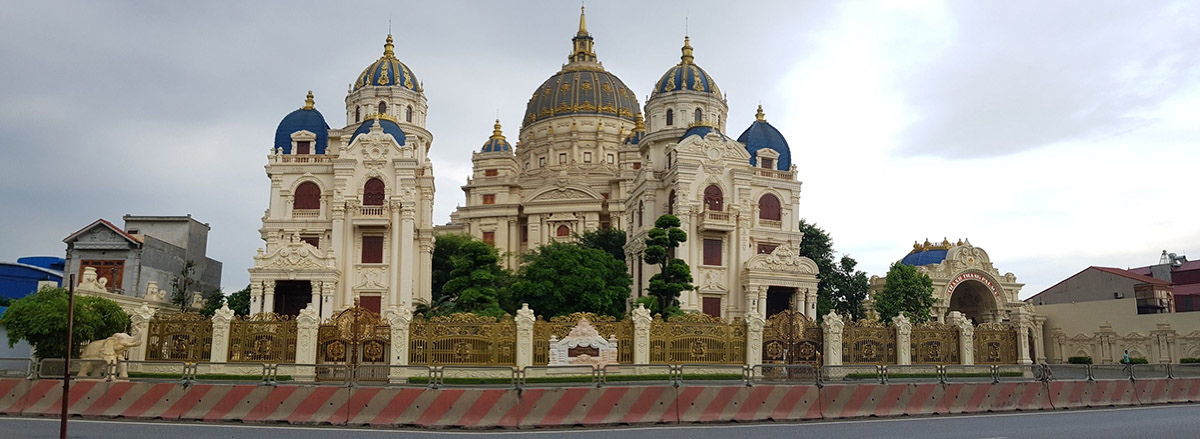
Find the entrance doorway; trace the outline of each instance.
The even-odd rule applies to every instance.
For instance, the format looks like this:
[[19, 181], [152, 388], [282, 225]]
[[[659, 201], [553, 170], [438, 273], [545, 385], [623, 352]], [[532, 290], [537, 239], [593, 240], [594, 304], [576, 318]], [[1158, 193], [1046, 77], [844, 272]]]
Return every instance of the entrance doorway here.
[[975, 281], [963, 281], [952, 291], [950, 302], [949, 311], [959, 311], [977, 325], [997, 320], [995, 300], [990, 290], [983, 283]]
[[784, 311], [791, 309], [795, 292], [795, 288], [772, 286], [767, 289], [766, 318]]
[[311, 301], [311, 295], [312, 289], [311, 282], [307, 280], [290, 280], [288, 281], [276, 281], [275, 294], [274, 312], [280, 315], [298, 316], [299, 312], [307, 306]]

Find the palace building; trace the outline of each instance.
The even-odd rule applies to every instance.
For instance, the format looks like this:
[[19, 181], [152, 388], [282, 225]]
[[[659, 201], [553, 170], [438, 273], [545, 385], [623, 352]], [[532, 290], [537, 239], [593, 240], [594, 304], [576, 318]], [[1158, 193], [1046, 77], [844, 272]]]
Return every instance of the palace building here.
[[[507, 266], [516, 268], [520, 254], [550, 242], [575, 239], [584, 232], [612, 226], [628, 233], [627, 259], [637, 298], [658, 268], [642, 262], [642, 239], [661, 214], [677, 215], [689, 237], [676, 254], [691, 266], [696, 289], [681, 296], [682, 308], [728, 318], [796, 309], [816, 317], [816, 263], [798, 254], [803, 234], [798, 231], [800, 187], [787, 141], [758, 108], [756, 120], [736, 138], [726, 134], [728, 104], [715, 79], [697, 64], [689, 38], [685, 37], [681, 57], [654, 83], [644, 108], [632, 88], [602, 66], [582, 12], [566, 64], [533, 90], [515, 142], [510, 143], [497, 119], [492, 134], [472, 156], [473, 172], [462, 188], [467, 200], [437, 232], [463, 232], [497, 247]], [[358, 75], [345, 101], [345, 126], [331, 129], [310, 96], [303, 107], [286, 116], [279, 125], [266, 169], [271, 182], [271, 200], [260, 231], [266, 246], [257, 253], [251, 273], [252, 310], [292, 314], [314, 302], [323, 317], [357, 302], [376, 311], [393, 306], [411, 307], [429, 301], [434, 228], [432, 224], [433, 168], [427, 155], [433, 136], [425, 128], [427, 103], [421, 86], [410, 68], [396, 58], [389, 35], [383, 56]]]

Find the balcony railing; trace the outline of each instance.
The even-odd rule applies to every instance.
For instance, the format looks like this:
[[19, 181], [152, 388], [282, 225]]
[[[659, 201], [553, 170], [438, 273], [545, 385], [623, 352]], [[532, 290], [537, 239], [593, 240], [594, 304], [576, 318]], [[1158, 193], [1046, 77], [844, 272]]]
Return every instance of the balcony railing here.
[[770, 169], [762, 168], [754, 168], [756, 175], [770, 178], [790, 180], [794, 179], [793, 171], [782, 171]]
[[295, 155], [285, 154], [278, 156], [281, 163], [330, 163], [332, 158], [322, 155]]
[[381, 217], [385, 215], [385, 211], [383, 206], [361, 206], [360, 209], [360, 216], [377, 217]]
[[782, 229], [782, 221], [777, 220], [759, 219], [759, 226], [765, 228]]
[[292, 212], [292, 218], [319, 218], [320, 214], [320, 209], [294, 209]]
[[701, 230], [729, 231], [734, 229], [735, 223], [730, 213], [722, 211], [718, 211], [704, 210], [700, 217], [700, 225]]

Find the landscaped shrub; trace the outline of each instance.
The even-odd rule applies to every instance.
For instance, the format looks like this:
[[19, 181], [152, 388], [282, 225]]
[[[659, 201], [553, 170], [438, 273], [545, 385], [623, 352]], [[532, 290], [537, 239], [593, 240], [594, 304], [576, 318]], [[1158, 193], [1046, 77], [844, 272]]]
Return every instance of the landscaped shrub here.
[[1130, 364], [1148, 364], [1148, 360], [1144, 358], [1136, 357], [1131, 357], [1130, 360]]
[[1192, 357], [1194, 358], [1182, 358], [1180, 361], [1181, 364], [1193, 364], [1200, 363], [1200, 358], [1196, 358]]
[[1068, 364], [1093, 364], [1093, 359], [1089, 356], [1073, 356], [1068, 358]]

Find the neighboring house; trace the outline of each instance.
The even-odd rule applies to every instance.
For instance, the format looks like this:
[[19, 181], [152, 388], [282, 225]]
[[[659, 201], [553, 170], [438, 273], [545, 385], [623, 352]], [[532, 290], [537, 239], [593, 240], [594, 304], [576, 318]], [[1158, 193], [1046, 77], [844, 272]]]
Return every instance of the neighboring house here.
[[103, 278], [103, 289], [124, 306], [135, 304], [131, 299], [141, 300], [149, 292], [155, 302], [169, 301], [172, 280], [179, 277], [187, 261], [195, 263], [193, 277], [196, 281], [188, 292], [208, 293], [220, 288], [222, 263], [206, 256], [208, 225], [197, 221], [189, 216], [140, 216], [124, 215], [125, 229], [121, 228], [106, 220], [99, 219], [64, 239], [67, 246], [64, 272], [77, 275], [76, 284], [84, 283], [85, 268], [93, 268], [97, 278]]
[[1159, 263], [1155, 265], [1130, 269], [1129, 271], [1139, 274], [1174, 283], [1173, 293], [1176, 312], [1200, 311], [1200, 261], [1188, 261], [1186, 257], [1173, 254], [1163, 250]]
[[1037, 306], [1130, 298], [1136, 298], [1137, 314], [1175, 313], [1172, 282], [1143, 275], [1132, 271], [1117, 268], [1092, 266], [1025, 300]]
[[42, 285], [49, 284], [55, 286], [62, 286], [64, 259], [55, 257], [24, 257], [18, 259], [17, 262], [0, 262], [0, 297], [4, 298], [15, 299], [23, 297], [38, 290]]

